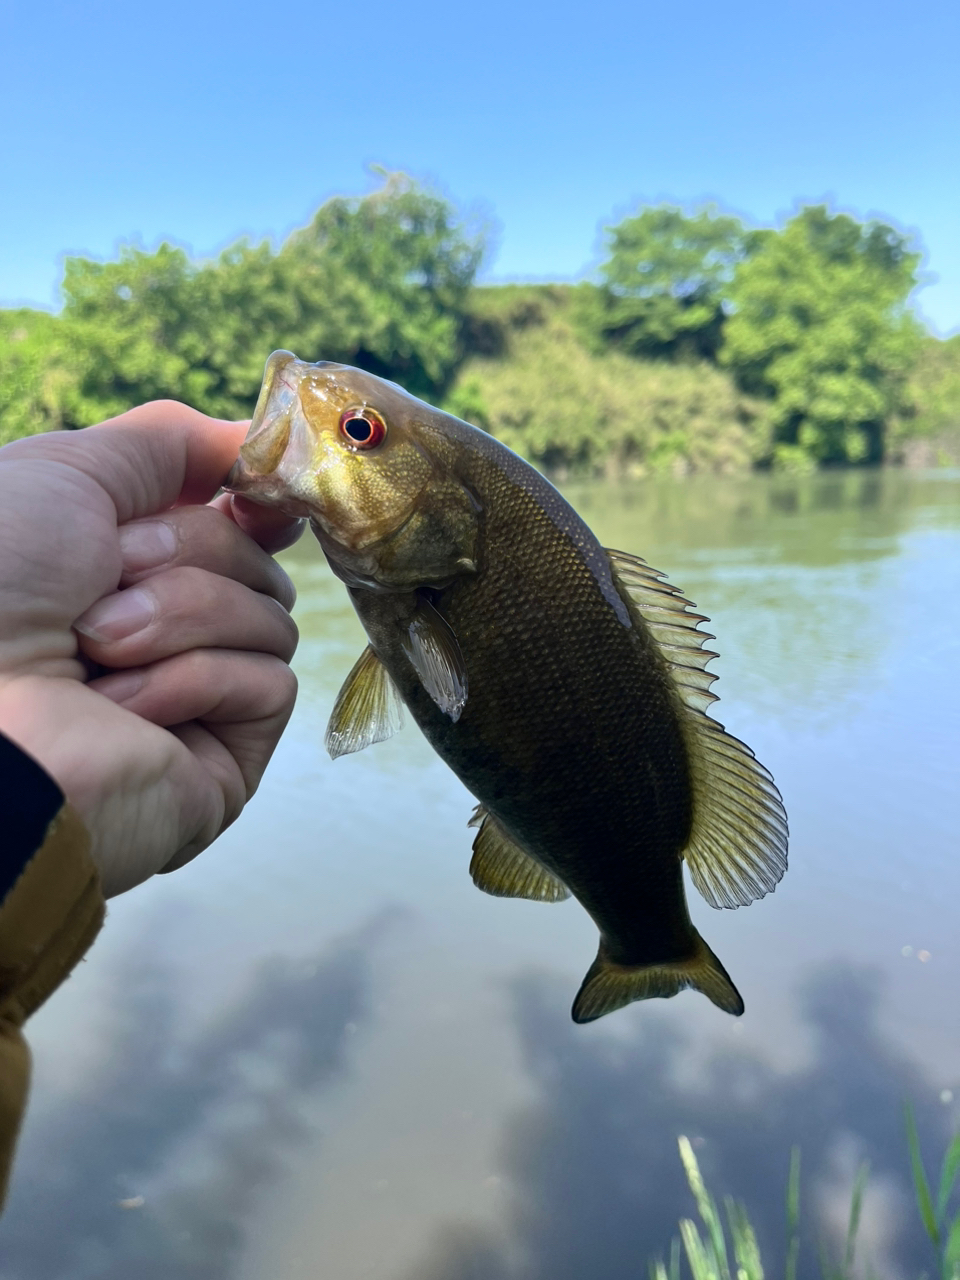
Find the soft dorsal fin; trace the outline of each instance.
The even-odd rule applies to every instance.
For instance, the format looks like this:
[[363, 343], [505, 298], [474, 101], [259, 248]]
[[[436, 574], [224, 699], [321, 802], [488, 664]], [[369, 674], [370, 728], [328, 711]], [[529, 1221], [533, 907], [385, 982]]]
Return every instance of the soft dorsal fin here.
[[348, 675], [338, 695], [326, 730], [325, 745], [333, 760], [390, 738], [403, 724], [402, 704], [397, 689], [386, 669], [368, 645]]
[[482, 806], [478, 805], [468, 825], [479, 828], [473, 847], [470, 873], [477, 887], [493, 896], [511, 897], [550, 902], [562, 901], [570, 896], [568, 888], [561, 881], [515, 843], [506, 833], [503, 828]]
[[467, 675], [463, 658], [456, 636], [449, 624], [429, 601], [421, 597], [406, 635], [401, 638], [403, 649], [416, 671], [425, 690], [441, 710], [454, 722], [458, 720], [466, 702], [468, 686]]
[[757, 761], [751, 750], [705, 713], [716, 697], [708, 688], [717, 677], [704, 669], [717, 654], [702, 648], [703, 641], [714, 637], [697, 629], [706, 618], [693, 612], [691, 603], [642, 559], [617, 551], [607, 551], [614, 576], [663, 654], [684, 712], [682, 720], [690, 758], [694, 792], [694, 816], [690, 840], [683, 854], [698, 892], [714, 907], [743, 906], [773, 890], [787, 868], [788, 827], [781, 796], [768, 771]]

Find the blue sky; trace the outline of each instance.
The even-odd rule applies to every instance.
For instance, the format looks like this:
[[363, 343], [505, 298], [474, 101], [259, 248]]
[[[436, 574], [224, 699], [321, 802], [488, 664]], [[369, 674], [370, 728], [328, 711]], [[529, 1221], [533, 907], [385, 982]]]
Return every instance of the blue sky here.
[[119, 240], [173, 238], [206, 256], [241, 235], [282, 237], [330, 194], [364, 192], [373, 182], [365, 166], [376, 162], [436, 182], [462, 206], [478, 206], [496, 220], [497, 234], [486, 272], [492, 278], [575, 278], [596, 258], [599, 228], [644, 201], [714, 199], [757, 224], [773, 224], [801, 201], [823, 200], [861, 215], [880, 215], [921, 237], [934, 283], [921, 292], [918, 306], [942, 334], [960, 328], [960, 5], [954, 0], [909, 5], [885, 0], [724, 1], [545, 3], [497, 0], [475, 7], [425, 0], [274, 4], [95, 0], [4, 0], [0, 13], [0, 300], [53, 304], [64, 251], [109, 256]]

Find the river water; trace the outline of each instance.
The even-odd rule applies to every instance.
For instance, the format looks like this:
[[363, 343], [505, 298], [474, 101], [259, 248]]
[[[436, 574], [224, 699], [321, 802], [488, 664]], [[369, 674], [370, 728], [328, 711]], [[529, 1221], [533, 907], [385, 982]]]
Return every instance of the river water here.
[[632, 1007], [584, 1028], [569, 1022], [569, 1005], [596, 948], [596, 929], [574, 901], [556, 906], [490, 899], [468, 877], [471, 799], [410, 725], [390, 742], [332, 763], [323, 751], [323, 727], [340, 683], [364, 644], [357, 620], [310, 538], [283, 557], [298, 586], [300, 704], [260, 792], [238, 825], [195, 864], [116, 901], [90, 958], [31, 1024], [36, 1084], [0, 1245], [2, 1280], [295, 1280], [634, 1280], [693, 1208], [677, 1155], [677, 1134], [690, 1136], [710, 1186], [745, 1200], [772, 1274], [782, 1270], [784, 1189], [791, 1145], [802, 1146], [803, 1274], [816, 1275], [818, 1242], [836, 1249], [857, 1164], [871, 1161], [858, 1259], [881, 1277], [913, 1277], [931, 1266], [910, 1200], [902, 1105], [911, 1100], [931, 1164], [960, 1118], [960, 860], [958, 856], [960, 473], [891, 472], [573, 486], [566, 493], [606, 544], [645, 555], [711, 616], [719, 651], [716, 717], [752, 746], [782, 788], [791, 823], [790, 871], [774, 895], [737, 912], [713, 912], [692, 895], [693, 918], [742, 991], [747, 1013], [735, 1021], [694, 993]]

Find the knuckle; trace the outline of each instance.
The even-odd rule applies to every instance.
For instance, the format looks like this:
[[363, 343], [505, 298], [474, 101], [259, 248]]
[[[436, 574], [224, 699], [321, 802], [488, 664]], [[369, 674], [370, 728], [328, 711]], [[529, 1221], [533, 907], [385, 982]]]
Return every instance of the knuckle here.
[[258, 687], [258, 720], [282, 720], [272, 737], [277, 738], [294, 705], [298, 689], [298, 681], [292, 670], [284, 660], [274, 655], [250, 655], [255, 659], [257, 670], [254, 678]]
[[289, 614], [296, 602], [297, 596], [296, 588], [292, 580], [283, 568], [270, 558], [269, 565], [274, 587], [274, 597]]
[[299, 629], [292, 616], [283, 605], [272, 597], [262, 597], [265, 601], [269, 601], [268, 607], [274, 622], [278, 623], [283, 632], [285, 645], [289, 647], [290, 656], [294, 652], [299, 642]]
[[193, 556], [207, 562], [220, 559], [231, 554], [236, 547], [233, 524], [223, 513], [210, 505], [200, 504], [179, 508], [173, 513], [183, 527], [186, 549]]
[[215, 610], [218, 605], [218, 593], [213, 576], [207, 571], [192, 564], [180, 564], [159, 575], [151, 581], [151, 588], [162, 596], [164, 610], [167, 618], [181, 618], [185, 615], [204, 613]]
[[288, 665], [284, 664], [279, 679], [282, 696], [282, 705], [293, 707], [298, 693], [298, 677]]

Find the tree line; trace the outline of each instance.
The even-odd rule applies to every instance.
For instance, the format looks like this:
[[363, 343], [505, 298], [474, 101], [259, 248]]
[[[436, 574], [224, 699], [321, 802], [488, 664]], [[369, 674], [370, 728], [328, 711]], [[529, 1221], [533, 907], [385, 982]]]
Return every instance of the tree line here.
[[938, 438], [960, 428], [960, 337], [942, 343], [926, 331], [906, 304], [918, 281], [919, 255], [894, 227], [813, 206], [802, 208], [779, 229], [753, 229], [713, 208], [646, 207], [607, 229], [603, 261], [591, 279], [576, 285], [476, 286], [486, 240], [446, 199], [400, 175], [386, 175], [380, 189], [363, 198], [334, 198], [281, 244], [239, 242], [212, 260], [195, 260], [175, 245], [121, 248], [115, 260], [66, 259], [59, 315], [25, 308], [0, 311], [0, 441], [46, 429], [83, 427], [149, 398], [174, 397], [221, 418], [247, 416], [256, 400], [264, 359], [275, 348], [362, 366], [485, 427], [542, 466], [559, 471], [735, 470], [754, 465], [793, 470], [894, 460], [912, 438]]

